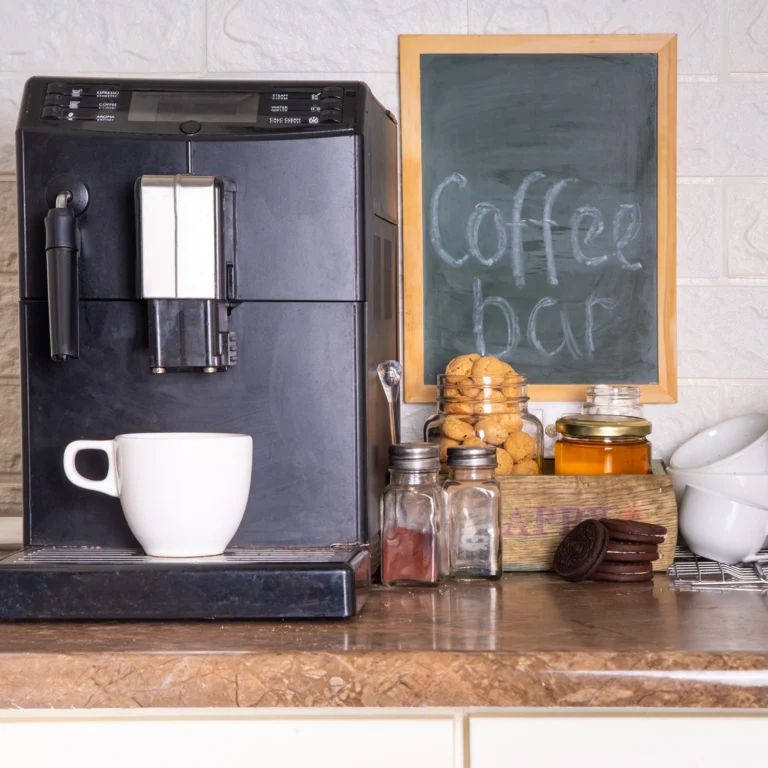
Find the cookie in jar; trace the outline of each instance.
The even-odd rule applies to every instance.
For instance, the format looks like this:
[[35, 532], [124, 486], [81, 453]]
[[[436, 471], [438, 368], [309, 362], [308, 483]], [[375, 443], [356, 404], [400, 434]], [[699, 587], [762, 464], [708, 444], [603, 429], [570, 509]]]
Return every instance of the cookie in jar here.
[[494, 447], [497, 457], [496, 475], [540, 474], [543, 427], [538, 419], [528, 412], [527, 379], [507, 363], [492, 356], [482, 356], [472, 353], [458, 356], [448, 363], [444, 373], [437, 377], [437, 412], [426, 421], [424, 428], [424, 440], [440, 445], [441, 470], [446, 471], [448, 449], [456, 446]]

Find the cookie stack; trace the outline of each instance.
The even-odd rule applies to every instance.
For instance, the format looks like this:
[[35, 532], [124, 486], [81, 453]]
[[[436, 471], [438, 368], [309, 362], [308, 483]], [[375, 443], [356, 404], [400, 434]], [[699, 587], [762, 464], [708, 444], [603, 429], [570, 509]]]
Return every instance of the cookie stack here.
[[650, 581], [653, 577], [653, 562], [659, 559], [658, 545], [664, 542], [667, 529], [663, 526], [633, 521], [603, 519], [582, 521], [563, 540], [556, 551], [554, 561], [556, 572], [569, 581], [591, 580], [617, 582], [639, 582]]

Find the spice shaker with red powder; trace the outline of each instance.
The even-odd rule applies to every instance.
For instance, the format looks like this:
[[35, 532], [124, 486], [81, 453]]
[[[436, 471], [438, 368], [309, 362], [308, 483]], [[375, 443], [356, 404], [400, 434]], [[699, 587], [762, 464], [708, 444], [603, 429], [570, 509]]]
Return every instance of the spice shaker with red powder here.
[[437, 445], [425, 443], [404, 443], [390, 446], [390, 483], [384, 491], [381, 503], [382, 527], [382, 583], [386, 585], [432, 585], [438, 582], [438, 560], [437, 555], [439, 516], [441, 490], [438, 484], [439, 462], [439, 449]]

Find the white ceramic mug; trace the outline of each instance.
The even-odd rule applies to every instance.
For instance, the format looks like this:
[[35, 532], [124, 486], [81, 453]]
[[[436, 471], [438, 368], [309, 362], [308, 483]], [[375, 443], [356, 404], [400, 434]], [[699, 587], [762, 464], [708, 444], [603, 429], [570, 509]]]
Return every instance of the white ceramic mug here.
[[681, 534], [692, 551], [698, 555], [730, 565], [754, 561], [768, 533], [768, 509], [739, 501], [712, 490], [692, 485], [686, 485], [679, 514], [679, 526]]
[[[197, 557], [221, 554], [234, 536], [242, 520], [249, 495], [252, 465], [252, 438], [246, 435], [211, 433], [143, 433], [119, 435], [111, 441], [76, 440], [65, 448], [63, 463], [67, 478], [77, 486], [118, 497], [130, 529], [148, 555], [162, 557]], [[77, 452], [89, 449], [103, 450], [110, 461], [107, 476], [102, 480], [89, 480], [76, 471], [75, 461]]]

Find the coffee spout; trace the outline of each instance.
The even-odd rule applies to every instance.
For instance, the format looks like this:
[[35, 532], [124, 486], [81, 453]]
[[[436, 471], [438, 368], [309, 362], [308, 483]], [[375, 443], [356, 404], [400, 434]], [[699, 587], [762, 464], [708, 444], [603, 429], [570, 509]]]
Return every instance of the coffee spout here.
[[223, 371], [236, 363], [236, 345], [234, 331], [229, 330], [229, 312], [233, 298], [229, 290], [229, 271], [234, 272], [234, 254], [226, 252], [226, 242], [232, 241], [223, 230], [225, 200], [233, 200], [234, 192], [223, 180], [210, 176], [179, 175], [165, 176], [141, 176], [136, 183], [136, 201], [138, 222], [139, 296], [147, 300], [150, 349], [150, 371], [158, 374], [182, 371], [212, 373]]

